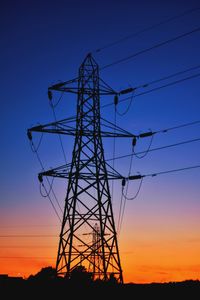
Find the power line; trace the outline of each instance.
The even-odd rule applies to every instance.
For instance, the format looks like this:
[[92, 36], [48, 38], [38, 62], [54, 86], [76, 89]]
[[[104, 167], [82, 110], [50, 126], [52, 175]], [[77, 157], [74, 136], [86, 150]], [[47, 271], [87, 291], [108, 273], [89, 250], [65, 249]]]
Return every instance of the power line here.
[[39, 257], [33, 256], [0, 256], [0, 259], [55, 259], [55, 257], [47, 257], [43, 256]]
[[[132, 87], [128, 89], [128, 92], [133, 90], [133, 91], [137, 90], [141, 88], [146, 88], [156, 83], [170, 79], [179, 75], [181, 75], [188, 72], [193, 71], [200, 68], [200, 65], [197, 65], [192, 67], [173, 73], [169, 75], [164, 76], [158, 79], [151, 81], [147, 83], [138, 85], [139, 86]], [[117, 93], [120, 95], [121, 93], [122, 92]], [[129, 96], [128, 98], [130, 98]]]
[[171, 86], [185, 81], [195, 78], [200, 76], [200, 73], [199, 73], [192, 75], [182, 79], [177, 80], [167, 84], [163, 85], [159, 87], [157, 87], [147, 91], [139, 93], [140, 94], [135, 94], [135, 97], [141, 96], [155, 91]]
[[[55, 260], [55, 257], [41, 256], [0, 256], [0, 259], [51, 259]], [[127, 250], [126, 252], [122, 251], [122, 253], [129, 254], [133, 253], [132, 251], [127, 253]]]
[[[66, 155], [64, 149], [63, 142], [61, 136], [62, 135], [58, 135], [58, 136], [60, 143], [64, 159], [64, 160], [67, 166], [67, 160]], [[55, 122], [57, 122], [57, 119], [54, 107], [50, 101], [50, 106], [51, 106]], [[63, 91], [60, 98], [60, 100], [63, 94]]]
[[154, 133], [151, 135], [151, 140], [150, 141], [147, 149], [146, 150], [145, 152], [144, 150], [144, 154], [140, 156], [139, 154], [138, 156], [138, 152], [137, 154], [133, 148], [133, 151], [135, 156], [139, 159], [141, 159], [148, 155], [149, 151], [153, 141]]
[[26, 248], [24, 249], [28, 248], [26, 249], [32, 249], [32, 248], [36, 249], [39, 248], [37, 249], [42, 248], [58, 248], [55, 246], [16, 246], [10, 245], [12, 246], [0, 246], [0, 248], [6, 248], [4, 249], [9, 248], [13, 249], [16, 248]]
[[[141, 84], [140, 85], [129, 88], [127, 93], [129, 93], [129, 90], [134, 92], [139, 89], [141, 88], [145, 88], [149, 87], [149, 86], [159, 82], [164, 81], [171, 78], [175, 77], [179, 75], [181, 75], [188, 72], [193, 71], [200, 68], [200, 65], [195, 66], [190, 68], [185, 69], [181, 71], [176, 72], [169, 75], [167, 75], [155, 80], [153, 80], [149, 82]], [[129, 100], [132, 97], [128, 97]], [[118, 94], [119, 95], [122, 93], [120, 92]], [[120, 102], [119, 100], [117, 103]], [[159, 86], [158, 88], [160, 88]], [[115, 93], [117, 94], [117, 92]]]
[[[126, 189], [125, 196], [123, 192], [122, 193], [121, 197], [119, 213], [118, 223], [117, 230], [117, 231], [119, 235], [120, 231], [122, 225], [124, 213], [126, 201], [127, 193], [128, 193], [128, 189], [129, 181], [126, 187]], [[133, 152], [132, 150], [132, 155], [130, 161], [129, 169], [128, 173], [128, 177], [130, 176], [132, 167], [133, 159], [134, 150]], [[122, 191], [123, 191], [124, 187], [123, 185], [122, 187]], [[124, 202], [123, 204], [123, 200], [124, 198]]]
[[37, 224], [32, 225], [28, 224], [24, 224], [22, 225], [9, 225], [1, 226], [1, 230], [3, 228], [22, 228], [26, 227], [25, 228], [29, 227], [33, 228], [31, 227], [59, 227], [60, 229], [60, 226], [51, 224], [47, 225], [48, 224], [44, 225], [46, 224], [37, 225], [39, 224], [35, 225]]
[[[59, 220], [61, 223], [61, 219], [58, 212], [57, 211], [55, 206], [50, 196], [50, 195], [51, 190], [54, 195], [55, 195], [53, 191], [53, 189], [51, 185], [50, 184], [50, 189], [48, 192], [44, 184], [43, 185], [43, 181], [40, 185], [40, 190], [41, 196], [45, 197], [48, 197], [49, 200]], [[41, 186], [43, 187], [46, 193], [46, 195], [44, 196], [41, 192]], [[46, 177], [48, 182], [49, 183], [50, 183], [48, 177]], [[61, 206], [60, 208], [60, 204], [59, 206], [59, 207], [62, 212]], [[58, 204], [59, 204], [58, 200], [57, 203]]]
[[191, 9], [184, 11], [184, 12], [173, 17], [171, 17], [165, 20], [148, 27], [145, 28], [141, 30], [126, 36], [113, 42], [107, 44], [95, 50], [94, 52], [99, 52], [106, 49], [116, 45], [129, 39], [137, 36], [141, 34], [156, 28], [160, 26], [168, 23], [184, 16], [188, 14], [190, 14], [200, 9], [199, 7]]
[[195, 121], [187, 123], [182, 124], [177, 126], [171, 127], [161, 130], [160, 130], [155, 133], [165, 132], [178, 129], [185, 127], [192, 126], [190, 125], [200, 124], [200, 120], [196, 120], [198, 121]]
[[[40, 157], [38, 153], [38, 149], [35, 146], [32, 140], [32, 136], [29, 135], [29, 132], [28, 135], [29, 138], [32, 151], [35, 153], [38, 160], [43, 171], [45, 171], [43, 164]], [[47, 196], [50, 202], [55, 213], [60, 221], [61, 223], [61, 219], [57, 210], [50, 196], [47, 191], [45, 186], [44, 185], [43, 183], [42, 185], [45, 190]], [[55, 199], [58, 206], [62, 213], [62, 209], [56, 196], [52, 186], [51, 185], [51, 184], [48, 177], [46, 177], [48, 183], [53, 194]]]
[[[135, 175], [126, 177], [126, 179], [124, 176], [124, 180], [128, 180], [128, 182], [127, 187], [129, 183], [129, 180], [136, 180], [140, 179], [141, 180], [138, 191], [136, 194], [136, 196], [137, 196], [140, 190], [144, 177], [154, 177], [160, 175], [171, 173], [175, 173], [176, 172], [189, 170], [193, 169], [200, 168], [200, 165], [194, 165], [196, 166], [192, 166], [176, 169], [168, 170], [155, 173], [152, 173], [144, 175]], [[126, 201], [128, 200], [132, 200], [136, 197], [128, 198], [127, 196], [127, 192], [125, 196], [123, 192], [123, 191], [125, 184], [124, 182], [124, 186], [122, 183], [122, 197], [121, 199], [125, 198], [123, 206], [123, 210], [122, 211], [120, 221], [117, 223], [119, 224], [118, 229], [118, 233], [121, 229], [122, 225], [125, 211]], [[121, 207], [121, 204], [120, 205]]]
[[100, 70], [103, 70], [114, 65], [116, 65], [120, 63], [124, 62], [133, 58], [137, 56], [145, 53], [160, 47], [173, 42], [190, 35], [192, 34], [200, 31], [200, 27], [198, 27], [188, 32], [182, 34], [175, 37], [159, 43], [135, 53], [130, 55], [126, 57], [115, 61], [100, 68]]
[[176, 169], [168, 170], [155, 173], [145, 174], [147, 175], [142, 175], [142, 177], [153, 177], [159, 175], [171, 173], [182, 171], [189, 170], [193, 169], [200, 168], [200, 165], [194, 165], [196, 166], [192, 166]]
[[[200, 123], [200, 120], [196, 120], [198, 121], [194, 121], [192, 122], [186, 123], [171, 127], [156, 131], [151, 131], [139, 134], [138, 137], [142, 138], [147, 137], [151, 137], [149, 136], [153, 137], [156, 134], [161, 133], [165, 133], [169, 131], [176, 130], [181, 128], [190, 126], [195, 125]], [[150, 149], [151, 143], [150, 144], [150, 145], [148, 149]], [[137, 154], [136, 155], [137, 157]]]
[[10, 234], [12, 235], [0, 235], [0, 238], [8, 238], [12, 237], [11, 238], [15, 237], [20, 238], [36, 238], [40, 237], [38, 238], [49, 237], [57, 237], [57, 235], [14, 235]]
[[120, 112], [119, 111], [117, 108], [117, 105], [115, 105], [115, 109], [118, 115], [123, 116], [128, 112], [131, 107], [134, 97], [134, 91], [133, 91], [131, 96], [130, 99], [129, 97], [130, 101], [126, 109], [124, 110], [126, 111]]
[[[132, 197], [127, 197], [128, 188], [127, 187], [126, 194], [124, 194], [124, 186], [122, 186], [122, 197], [124, 197], [124, 201], [123, 208], [121, 215], [121, 221], [119, 225], [119, 234], [122, 226], [122, 225], [124, 217], [125, 209], [126, 205], [126, 201], [128, 200], [131, 201], [135, 199], [136, 199], [137, 195], [138, 196], [142, 186], [143, 181], [143, 177], [142, 177], [137, 191], [135, 195]], [[128, 187], [129, 182], [129, 180], [127, 185]]]
[[148, 86], [162, 81], [175, 77], [175, 76], [183, 74], [187, 72], [195, 70], [199, 68], [200, 68], [200, 65], [195, 66], [190, 68], [185, 69], [181, 71], [176, 72], [172, 74], [168, 75], [156, 80], [151, 81], [145, 84], [139, 86], [139, 88], [148, 87]]
[[[200, 141], [200, 138], [195, 138], [197, 139], [193, 139], [184, 141], [177, 143], [164, 146], [153, 148], [148, 150], [150, 151], [147, 152], [151, 152], [160, 150], [168, 148], [177, 146], [190, 143]], [[115, 160], [125, 158], [132, 156], [132, 152], [131, 154], [129, 154], [121, 156], [115, 157]], [[146, 149], [145, 151], [141, 151], [136, 153], [138, 155], [146, 153]], [[108, 159], [107, 158], [106, 162], [111, 161], [114, 159], [112, 158]]]
[[153, 173], [142, 175], [132, 175], [128, 177], [123, 177], [123, 179], [130, 180], [136, 180], [141, 179], [145, 177], [154, 177], [158, 175], [161, 175], [171, 173], [182, 171], [184, 171], [194, 169], [200, 168], [200, 165], [196, 165], [194, 166], [184, 167], [182, 168], [174, 169], [163, 171]]
[[[200, 73], [198, 73], [193, 75], [192, 75], [169, 83], [152, 89], [147, 91], [142, 92], [134, 95], [134, 99], [136, 97], [142, 96], [149, 93], [154, 92], [161, 89], [174, 85], [175, 85], [182, 82], [195, 78], [200, 76]], [[118, 103], [121, 103], [129, 100], [133, 96], [129, 96], [129, 97], [119, 100]], [[103, 108], [114, 105], [114, 103], [112, 102], [109, 103], [102, 106], [100, 107]]]

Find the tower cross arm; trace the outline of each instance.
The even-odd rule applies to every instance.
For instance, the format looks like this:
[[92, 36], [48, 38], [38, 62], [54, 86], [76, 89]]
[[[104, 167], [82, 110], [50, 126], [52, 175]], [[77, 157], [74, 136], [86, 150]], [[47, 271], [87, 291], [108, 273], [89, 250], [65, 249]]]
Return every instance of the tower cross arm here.
[[72, 118], [67, 118], [62, 120], [49, 123], [42, 125], [42, 124], [29, 128], [27, 131], [28, 138], [31, 140], [32, 138], [32, 132], [41, 132], [61, 134], [70, 135], [74, 136], [76, 133], [76, 129], [75, 124], [76, 118], [74, 117], [70, 117]]
[[[78, 88], [78, 83], [79, 77], [76, 78], [68, 81], [59, 82], [55, 84], [54, 84], [48, 88], [48, 93], [50, 101], [52, 98], [52, 91], [68, 92], [70, 93], [79, 94], [81, 91], [79, 87]], [[112, 89], [106, 82], [101, 79], [99, 79], [100, 81], [98, 92], [101, 95], [115, 95], [118, 93]], [[90, 95], [91, 93], [91, 89], [85, 86], [84, 89], [84, 93]]]
[[[44, 176], [61, 178], [66, 179], [73, 177], [84, 180], [90, 180], [94, 181], [97, 180], [96, 175], [95, 173], [91, 173], [87, 168], [93, 168], [94, 164], [92, 163], [88, 165], [86, 162], [82, 161], [80, 168], [78, 171], [75, 169], [71, 168], [72, 164], [68, 164], [64, 165], [39, 173], [38, 176], [39, 181], [42, 182]], [[111, 167], [109, 171], [108, 169], [106, 176], [102, 169], [99, 173], [98, 181], [99, 180], [104, 180], [106, 179], [111, 180], [122, 179], [123, 177], [122, 175], [112, 168]]]
[[45, 124], [42, 125], [42, 124], [29, 128], [27, 132], [29, 139], [32, 139], [32, 132], [39, 132], [48, 133], [61, 134], [75, 136], [75, 135], [84, 136], [88, 136], [101, 135], [101, 137], [119, 137], [134, 138], [138, 137], [138, 136], [128, 131], [121, 128], [110, 122], [103, 119], [101, 121], [101, 128], [102, 128], [101, 132], [92, 130], [86, 127], [86, 126], [82, 129], [77, 129], [76, 126], [75, 121], [76, 123], [76, 117], [72, 117], [61, 120]]

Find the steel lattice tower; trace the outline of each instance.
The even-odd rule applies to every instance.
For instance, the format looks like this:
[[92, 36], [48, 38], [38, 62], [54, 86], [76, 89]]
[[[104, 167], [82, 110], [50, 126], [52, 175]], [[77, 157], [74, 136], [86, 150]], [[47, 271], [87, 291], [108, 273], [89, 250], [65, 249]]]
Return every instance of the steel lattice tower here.
[[[121, 266], [115, 225], [109, 185], [109, 180], [119, 179], [123, 177], [110, 166], [105, 161], [102, 137], [133, 137], [134, 135], [130, 133], [102, 118], [100, 114], [100, 95], [116, 95], [115, 91], [99, 78], [99, 68], [92, 56], [88, 54], [79, 69], [78, 77], [72, 80], [65, 82], [56, 84], [50, 87], [48, 93], [51, 101], [53, 90], [77, 94], [77, 113], [76, 118], [70, 118], [55, 122], [30, 128], [28, 131], [29, 138], [32, 138], [31, 132], [35, 131], [71, 135], [75, 137], [71, 163], [39, 174], [39, 180], [42, 181], [42, 176], [50, 176], [68, 179], [68, 183], [57, 257], [56, 269], [58, 275], [65, 276], [70, 278], [71, 273], [77, 266], [81, 265], [85, 266], [86, 270], [92, 270], [93, 278], [96, 279], [108, 280], [112, 273], [120, 284], [123, 282], [122, 270]], [[76, 126], [71, 126], [74, 121]]]
[[[101, 135], [100, 118], [99, 78], [99, 67], [89, 54], [79, 69], [78, 90], [79, 90], [78, 97], [76, 127], [76, 134], [74, 146], [72, 162], [70, 171], [62, 226], [57, 261], [57, 270], [58, 274], [69, 274], [77, 266], [81, 263], [86, 263], [87, 270], [89, 265], [93, 264], [93, 275], [102, 279], [108, 279], [109, 273], [114, 273], [122, 283], [122, 273], [113, 214], [107, 172]], [[92, 239], [92, 244], [86, 243], [84, 234], [81, 229], [96, 230], [95, 223], [99, 225], [100, 233], [96, 232], [100, 240]], [[97, 264], [93, 257], [98, 256], [101, 263]], [[80, 134], [84, 132], [93, 132], [89, 136]]]

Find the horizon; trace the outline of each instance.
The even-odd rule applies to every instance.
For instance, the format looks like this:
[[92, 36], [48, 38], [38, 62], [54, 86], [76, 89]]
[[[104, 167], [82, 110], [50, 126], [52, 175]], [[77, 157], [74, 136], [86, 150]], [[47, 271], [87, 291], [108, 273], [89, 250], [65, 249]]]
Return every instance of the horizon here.
[[[200, 284], [200, 280], [198, 279], [188, 279], [190, 278], [179, 281], [172, 281], [156, 282], [156, 281], [140, 283], [142, 282], [131, 282], [133, 281], [127, 282], [122, 283], [125, 285], [127, 284], [127, 285], [131, 284], [136, 285], [143, 285], [160, 284], [172, 284], [190, 282], [199, 282]], [[35, 277], [44, 269], [49, 268], [54, 268], [51, 266], [47, 266], [49, 267], [43, 267], [34, 274], [28, 274], [30, 275], [26, 277], [20, 276], [18, 273], [18, 276], [10, 276], [7, 274], [0, 274], [0, 280], [5, 279], [4, 276], [9, 279], [13, 278], [26, 280], [30, 280]], [[64, 281], [67, 280], [63, 277], [58, 275], [56, 275], [56, 277], [52, 279], [48, 279], [46, 280], [60, 279]], [[95, 280], [91, 280], [94, 281], [95, 283]], [[96, 279], [97, 281], [99, 280], [97, 279]]]

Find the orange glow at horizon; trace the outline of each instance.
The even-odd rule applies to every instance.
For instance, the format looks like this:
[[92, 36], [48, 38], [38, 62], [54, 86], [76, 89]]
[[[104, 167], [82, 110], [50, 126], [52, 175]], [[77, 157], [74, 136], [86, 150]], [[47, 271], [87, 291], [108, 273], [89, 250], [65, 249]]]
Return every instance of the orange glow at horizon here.
[[[121, 255], [124, 272], [124, 278], [125, 282], [145, 283], [158, 282], [181, 281], [191, 279], [195, 280], [200, 278], [200, 263], [196, 263], [199, 261], [200, 245], [200, 241], [193, 242], [190, 246], [189, 241], [185, 240], [176, 242], [173, 239], [165, 241], [153, 241], [145, 243], [137, 242], [135, 244], [135, 250], [133, 247], [133, 251], [122, 251]], [[124, 249], [130, 248], [130, 246]]]
[[[188, 238], [178, 236], [175, 232], [173, 234], [151, 235], [150, 229], [146, 237], [141, 231], [137, 231], [134, 238], [130, 233], [121, 237], [119, 246], [125, 284], [129, 282], [138, 283], [165, 282], [174, 281], [181, 281], [191, 279], [195, 280], [200, 279], [200, 263], [199, 259], [200, 247], [200, 240], [194, 237]], [[46, 237], [44, 238], [36, 238], [32, 239], [24, 238], [11, 238], [8, 243], [8, 239], [1, 239], [0, 260], [0, 274], [7, 274], [10, 276], [21, 276], [25, 278], [35, 274], [45, 267], [50, 266], [55, 267], [58, 237]], [[29, 234], [33, 234], [33, 229], [29, 230]], [[148, 234], [152, 236], [147, 238]], [[8, 248], [3, 245], [9, 246]]]
[[[123, 270], [124, 279], [125, 283], [129, 282], [140, 283], [160, 282], [179, 281], [190, 279], [200, 280], [200, 264], [195, 264], [199, 260], [200, 246], [200, 242], [194, 243], [194, 245], [187, 247], [187, 241], [176, 245], [172, 245], [171, 247], [167, 247], [167, 242], [159, 246], [159, 242], [141, 246], [136, 244], [134, 249], [133, 244], [132, 247], [133, 251], [129, 251], [131, 245], [122, 247], [121, 252], [121, 259]], [[55, 267], [57, 247], [50, 249], [42, 248], [37, 250], [35, 249], [19, 249], [11, 251], [3, 250], [1, 249], [0, 274], [7, 274], [10, 276], [22, 276], [26, 278], [37, 273], [43, 268], [49, 266]]]

